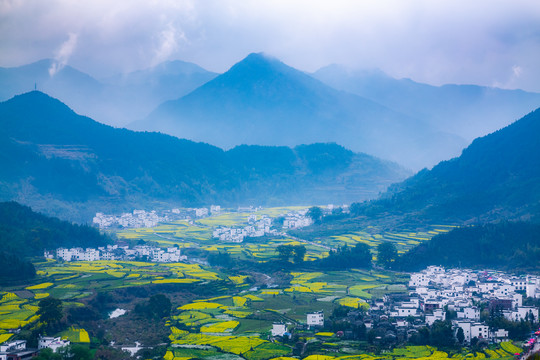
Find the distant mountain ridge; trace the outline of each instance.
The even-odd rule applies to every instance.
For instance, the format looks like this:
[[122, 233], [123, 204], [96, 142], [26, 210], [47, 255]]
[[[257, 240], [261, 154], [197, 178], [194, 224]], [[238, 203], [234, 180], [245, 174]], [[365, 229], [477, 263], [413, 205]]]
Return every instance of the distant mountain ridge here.
[[96, 211], [112, 211], [131, 210], [135, 207], [157, 208], [167, 206], [197, 206], [215, 203], [232, 206], [241, 204], [264, 205], [331, 203], [347, 202], [373, 197], [389, 185], [406, 177], [409, 173], [396, 165], [365, 154], [357, 154], [336, 144], [319, 144], [299, 146], [293, 149], [285, 147], [242, 146], [226, 151], [204, 143], [196, 143], [157, 133], [134, 132], [124, 129], [116, 129], [76, 114], [62, 103], [40, 92], [33, 91], [0, 104], [0, 167], [10, 170], [0, 173], [0, 200], [16, 200], [46, 213], [81, 221], [88, 221]]
[[365, 152], [403, 164], [412, 168], [418, 168], [434, 162], [448, 152], [457, 153], [465, 144], [464, 140], [441, 131], [432, 131], [429, 125], [418, 119], [397, 112], [365, 98], [333, 89], [310, 76], [264, 54], [251, 54], [227, 71], [182, 98], [164, 103], [159, 107], [144, 121], [133, 124], [134, 129], [160, 131], [197, 141], [205, 141], [227, 148], [242, 144], [276, 145], [295, 146], [302, 143], [323, 142], [335, 142], [354, 150]]
[[[516, 119], [540, 106], [540, 94], [470, 85], [454, 85], [432, 86], [405, 79], [394, 79], [379, 71], [351, 71], [336, 65], [331, 65], [309, 74], [296, 70], [269, 56], [262, 54], [251, 54], [223, 74], [212, 73], [195, 64], [179, 61], [168, 61], [150, 68], [98, 80], [67, 65], [51, 76], [48, 70], [55, 64], [55, 60], [45, 60], [15, 68], [0, 68], [0, 101], [35, 88], [62, 100], [76, 111], [113, 126], [124, 126], [129, 123], [137, 130], [157, 130], [185, 138], [212, 143], [227, 148], [242, 144], [295, 146], [302, 143], [335, 142], [357, 151], [365, 152], [398, 162], [412, 169], [430, 167], [441, 160], [457, 156], [471, 140], [507, 125], [511, 119]], [[136, 121], [145, 118], [154, 110], [146, 121]]]
[[493, 132], [507, 125], [514, 119], [520, 118], [540, 106], [540, 94], [516, 90], [508, 90], [491, 87], [472, 85], [456, 85], [450, 84], [439, 86], [435, 86], [419, 83], [409, 79], [395, 79], [379, 70], [351, 70], [339, 65], [334, 64], [322, 68], [315, 72], [312, 76], [337, 89], [359, 95], [405, 114], [425, 120], [435, 129], [452, 133], [462, 137], [470, 141], [477, 137]]
[[473, 223], [503, 220], [540, 220], [540, 109], [537, 109], [514, 123], [489, 135], [475, 139], [471, 145], [465, 149], [460, 157], [439, 163], [431, 170], [425, 170], [399, 184], [394, 185], [379, 200], [375, 200], [358, 208], [359, 215], [384, 216], [395, 214], [419, 221], [443, 221], [461, 223]]
[[4, 101], [16, 95], [37, 89], [60, 99], [78, 112], [94, 118], [101, 122], [116, 126], [120, 126], [144, 117], [162, 102], [185, 95], [217, 75], [202, 68], [197, 65], [180, 61], [170, 61], [159, 64], [151, 68], [121, 75], [102, 80], [98, 80], [68, 65], [62, 67], [52, 76], [48, 70], [55, 64], [55, 60], [45, 59], [24, 66], [9, 68], [0, 68], [0, 101]]

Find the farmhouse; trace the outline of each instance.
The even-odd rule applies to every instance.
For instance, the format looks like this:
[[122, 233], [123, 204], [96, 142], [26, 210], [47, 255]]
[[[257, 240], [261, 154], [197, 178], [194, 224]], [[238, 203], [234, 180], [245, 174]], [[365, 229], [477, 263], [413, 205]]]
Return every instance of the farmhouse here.
[[40, 350], [45, 348], [49, 348], [53, 350], [53, 352], [57, 352], [58, 349], [70, 345], [70, 341], [68, 340], [63, 340], [59, 337], [44, 337], [40, 336], [38, 340], [38, 349]]
[[307, 323], [308, 327], [323, 326], [324, 326], [324, 315], [323, 311], [317, 311], [319, 312], [308, 313], [307, 316]]

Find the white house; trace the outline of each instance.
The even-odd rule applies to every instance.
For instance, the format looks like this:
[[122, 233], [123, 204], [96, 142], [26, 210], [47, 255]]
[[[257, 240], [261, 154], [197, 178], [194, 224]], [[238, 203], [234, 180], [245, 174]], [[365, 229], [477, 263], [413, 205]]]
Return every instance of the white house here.
[[25, 350], [26, 348], [26, 340], [16, 340], [14, 341], [8, 342], [4, 342], [4, 343], [0, 345], [0, 352], [12, 351], [16, 351]]
[[323, 311], [317, 311], [319, 312], [309, 313], [307, 315], [307, 325], [311, 327], [312, 326], [324, 326], [324, 315]]
[[503, 329], [496, 329], [490, 333], [490, 338], [493, 342], [498, 343], [508, 340], [508, 331]]
[[431, 326], [436, 320], [443, 321], [446, 319], [446, 312], [441, 309], [435, 309], [432, 314], [426, 314], [425, 317], [425, 321], [427, 325]]
[[474, 322], [471, 326], [471, 339], [475, 337], [479, 339], [489, 339], [489, 328], [486, 324]]
[[287, 332], [286, 325], [282, 323], [274, 323], [271, 332], [272, 336], [282, 336]]
[[38, 341], [38, 349], [40, 349], [49, 348], [53, 350], [53, 352], [57, 352], [57, 349], [70, 345], [70, 341], [68, 340], [63, 340], [59, 337], [41, 337], [41, 335]]
[[479, 320], [480, 320], [480, 310], [476, 307], [472, 306], [474, 307], [467, 307], [462, 309], [462, 311], [458, 311], [457, 314], [458, 318], [462, 319]]
[[532, 315], [536, 321], [538, 318], [539, 313], [538, 308], [530, 306], [519, 306], [514, 310], [503, 311], [503, 316], [507, 319], [511, 321], [516, 321], [525, 320], [528, 314], [529, 319]]

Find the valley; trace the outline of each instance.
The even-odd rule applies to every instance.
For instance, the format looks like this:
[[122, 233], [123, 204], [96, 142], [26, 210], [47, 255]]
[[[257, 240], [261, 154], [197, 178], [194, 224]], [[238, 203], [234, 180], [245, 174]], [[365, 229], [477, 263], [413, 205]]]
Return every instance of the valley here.
[[[313, 265], [336, 249], [364, 244], [371, 250], [373, 263], [377, 264], [378, 244], [393, 243], [400, 255], [439, 234], [448, 233], [454, 226], [432, 225], [422, 230], [389, 232], [374, 228], [307, 241], [288, 234], [281, 221], [290, 213], [307, 209], [300, 207], [263, 208], [255, 207], [249, 212], [227, 209], [206, 217], [160, 223], [150, 228], [106, 229], [121, 247], [114, 251], [118, 257], [129, 244], [178, 249], [188, 258], [182, 262], [151, 262], [139, 256], [138, 260], [64, 261], [60, 259], [34, 257], [32, 261], [36, 269], [36, 279], [2, 288], [0, 304], [0, 339], [7, 342], [13, 337], [27, 339], [29, 345], [34, 344], [36, 334], [45, 331], [90, 348], [96, 353], [103, 351], [121, 351], [138, 343], [141, 349], [139, 354], [157, 355], [170, 360], [183, 358], [264, 360], [292, 356], [303, 359], [403, 359], [419, 357], [429, 359], [512, 358], [512, 351], [522, 352], [508, 341], [472, 352], [467, 348], [410, 340], [407, 347], [393, 347], [404, 342], [398, 338], [376, 337], [382, 315], [379, 309], [383, 300], [408, 296], [409, 274], [387, 270], [375, 265], [340, 270]], [[240, 243], [221, 241], [212, 235], [219, 227], [240, 228], [257, 218], [272, 218], [272, 227], [278, 231], [269, 238], [246, 238]], [[65, 315], [50, 323], [39, 321], [43, 299], [60, 299]], [[291, 261], [281, 256], [278, 246], [305, 247], [304, 258]], [[308, 326], [306, 315], [320, 311], [324, 314], [324, 322], [316, 326]], [[150, 302], [161, 297], [166, 299], [163, 312], [152, 313]], [[284, 324], [288, 335], [275, 335], [277, 324]], [[109, 316], [116, 309], [126, 310], [124, 314], [117, 317]], [[332, 211], [322, 208], [327, 217], [332, 217]], [[423, 323], [419, 322], [412, 328], [421, 329]], [[398, 303], [387, 308], [397, 310]], [[188, 209], [179, 209], [184, 213], [189, 213]]]
[[540, 360], [540, 84], [540, 3], [530, 0], [520, 2], [391, 0], [297, 1], [64, 1], [0, 0], [0, 360]]

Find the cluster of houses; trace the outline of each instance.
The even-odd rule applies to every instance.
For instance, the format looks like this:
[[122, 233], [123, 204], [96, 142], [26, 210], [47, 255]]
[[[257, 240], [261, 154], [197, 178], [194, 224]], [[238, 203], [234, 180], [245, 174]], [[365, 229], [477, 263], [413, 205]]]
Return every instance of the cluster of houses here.
[[[246, 237], [261, 237], [267, 235], [279, 235], [278, 231], [274, 229], [271, 229], [272, 223], [272, 219], [265, 215], [264, 215], [257, 219], [257, 215], [254, 214], [249, 216], [247, 226], [239, 227], [226, 227], [224, 226], [216, 228], [213, 232], [213, 237], [221, 241], [239, 243], [243, 242]], [[282, 229], [294, 229], [308, 226], [313, 223], [311, 218], [307, 216], [308, 209], [290, 212], [285, 215], [279, 215], [284, 217]], [[259, 208], [249, 208], [249, 211], [256, 212]]]
[[[514, 321], [538, 319], [538, 308], [530, 306], [522, 306], [523, 292], [526, 296], [537, 297], [540, 289], [540, 278], [533, 276], [517, 277], [501, 272], [478, 271], [463, 269], [447, 269], [435, 266], [431, 266], [421, 272], [412, 274], [409, 283], [409, 294], [404, 296], [399, 294], [387, 295], [382, 299], [373, 302], [370, 313], [394, 318], [397, 328], [406, 329], [410, 333], [425, 325], [432, 325], [436, 320], [446, 321], [446, 309], [456, 312], [457, 318], [452, 321], [455, 336], [461, 327], [465, 343], [470, 344], [473, 338], [482, 339], [492, 342], [499, 342], [508, 339], [508, 330], [491, 328], [485, 323], [480, 321], [480, 310], [478, 305], [482, 303], [487, 304], [488, 311], [498, 311], [509, 320]], [[371, 322], [365, 321], [366, 327], [370, 328]]]
[[[463, 269], [447, 269], [435, 266], [431, 266], [421, 272], [411, 274], [408, 292], [387, 294], [383, 298], [373, 300], [367, 313], [353, 309], [347, 315], [347, 321], [355, 325], [365, 325], [367, 332], [371, 329], [381, 330], [375, 341], [394, 343], [405, 341], [418, 332], [420, 328], [433, 325], [437, 320], [445, 321], [448, 309], [456, 315], [451, 322], [454, 335], [456, 339], [460, 328], [463, 333], [463, 344], [471, 344], [474, 339], [497, 343], [508, 339], [508, 330], [491, 328], [480, 319], [480, 305], [491, 312], [496, 311], [510, 321], [538, 321], [539, 311], [537, 307], [523, 305], [523, 296], [540, 298], [540, 277], [530, 275], [518, 277], [501, 272], [489, 271], [478, 271]], [[324, 313], [320, 311], [307, 314], [304, 328], [324, 327]], [[284, 336], [288, 334], [286, 326], [281, 323], [275, 323], [272, 330], [272, 336]], [[337, 336], [352, 336], [352, 331], [345, 331]]]
[[176, 208], [159, 212], [155, 211], [135, 210], [131, 213], [123, 213], [119, 215], [113, 215], [101, 213], [97, 213], [93, 219], [93, 223], [101, 229], [105, 229], [114, 227], [133, 228], [154, 227], [158, 225], [158, 223], [179, 220], [190, 220], [194, 218], [201, 218], [209, 216], [211, 214], [215, 214], [221, 212], [221, 207], [218, 205], [213, 205], [208, 208], [194, 208], [182, 209]]
[[186, 256], [181, 254], [180, 248], [172, 247], [164, 249], [158, 247], [143, 245], [138, 245], [132, 248], [127, 245], [108, 245], [107, 247], [89, 248], [59, 248], [53, 253], [46, 251], [44, 253], [44, 258], [53, 258], [60, 259], [67, 262], [72, 261], [86, 261], [109, 260], [136, 260], [136, 259], [154, 262], [158, 262], [162, 263], [183, 261], [188, 260]]
[[295, 229], [310, 226], [313, 222], [311, 218], [307, 216], [308, 209], [297, 211], [287, 213], [283, 222], [283, 229]]
[[46, 337], [40, 336], [38, 340], [38, 349], [28, 348], [26, 340], [18, 340], [6, 342], [0, 345], [0, 360], [15, 360], [30, 359], [38, 355], [41, 349], [50, 348], [53, 352], [57, 352], [59, 349], [70, 345], [70, 341], [61, 339], [60, 337]]
[[229, 227], [218, 227], [213, 232], [213, 237], [225, 242], [231, 242], [242, 243], [245, 237], [261, 237], [270, 234], [276, 234], [276, 231], [270, 229], [272, 223], [272, 219], [264, 215], [261, 218], [257, 219], [257, 215], [250, 215], [248, 218], [248, 225], [243, 227], [237, 227], [233, 228]]
[[[309, 209], [303, 209], [303, 210], [291, 212], [286, 214], [283, 224], [283, 229], [295, 229], [309, 226], [313, 224], [313, 220], [307, 215]], [[332, 204], [326, 205], [328, 206], [321, 207], [322, 213], [324, 216], [332, 214], [335, 210], [339, 210], [345, 213], [349, 212], [349, 206], [345, 205], [337, 206]]]

